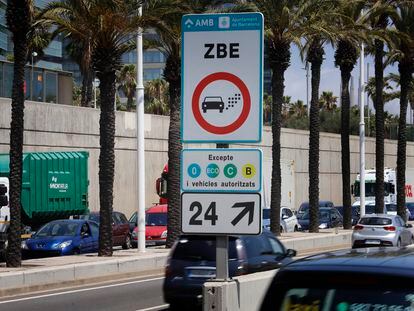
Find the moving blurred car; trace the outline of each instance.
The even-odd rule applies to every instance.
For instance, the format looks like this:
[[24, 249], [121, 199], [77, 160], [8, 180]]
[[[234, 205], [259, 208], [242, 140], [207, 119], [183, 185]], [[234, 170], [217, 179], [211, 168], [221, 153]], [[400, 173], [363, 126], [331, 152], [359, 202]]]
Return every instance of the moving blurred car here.
[[[216, 271], [216, 236], [181, 236], [174, 245], [170, 253], [166, 268], [166, 273], [163, 288], [164, 298], [171, 308], [180, 310], [185, 309], [191, 306], [193, 309], [202, 302], [202, 286], [204, 282], [215, 277]], [[283, 265], [292, 261], [292, 257], [296, 255], [296, 251], [285, 248], [281, 243], [273, 234], [265, 229], [262, 234], [257, 236], [233, 236], [229, 237], [228, 261], [230, 277], [279, 268]]]
[[352, 248], [375, 246], [395, 246], [399, 247], [411, 244], [414, 242], [414, 238], [411, 224], [406, 224], [400, 216], [383, 214], [371, 214], [362, 217], [354, 228], [352, 235]]
[[[282, 207], [280, 211], [280, 216], [281, 232], [291, 232], [298, 231], [300, 230], [300, 226], [297, 219], [296, 215], [288, 208], [286, 207]], [[263, 227], [269, 230], [270, 230], [270, 208], [267, 208], [263, 209]]]
[[[343, 224], [343, 219], [341, 215], [337, 209], [333, 207], [319, 207], [319, 228], [322, 229], [341, 227]], [[309, 208], [305, 213], [298, 217], [298, 221], [303, 231], [304, 230], [309, 230], [309, 220], [310, 222]]]
[[[113, 242], [113, 246], [122, 246], [123, 249], [128, 249], [132, 247], [131, 241], [131, 237], [129, 229], [129, 223], [125, 215], [119, 212], [113, 211], [112, 214], [112, 228]], [[91, 220], [96, 221], [99, 225], [100, 221], [100, 216], [99, 212], [91, 212], [90, 214], [82, 215], [81, 214], [80, 219]]]
[[[154, 206], [148, 209], [145, 214], [146, 226], [145, 230], [146, 244], [148, 246], [158, 245], [162, 245], [166, 243], [167, 233], [167, 205], [162, 204]], [[132, 236], [132, 244], [135, 248], [137, 246], [138, 238], [138, 227], [135, 227]]]
[[[299, 216], [303, 215], [305, 212], [309, 210], [309, 202], [303, 202], [300, 206], [297, 213], [297, 217], [299, 218]], [[329, 201], [319, 201], [319, 207], [334, 207], [334, 206], [333, 202]]]
[[98, 250], [99, 236], [99, 229], [98, 224], [93, 221], [81, 220], [57, 220], [48, 223], [41, 227], [30, 239], [23, 241], [21, 246], [23, 254], [29, 257], [37, 257], [56, 256], [95, 252]]
[[346, 250], [319, 254], [301, 259], [281, 268], [275, 276], [267, 291], [261, 307], [262, 311], [273, 310], [404, 310], [411, 310], [414, 300], [413, 294], [414, 286], [414, 248], [375, 248], [371, 249]]
[[[351, 216], [351, 220], [352, 226], [356, 225], [360, 217], [360, 213], [359, 208], [358, 206], [351, 206], [352, 211]], [[338, 210], [342, 217], [344, 217], [344, 215], [343, 206], [336, 206], [334, 207]]]
[[407, 205], [406, 206], [407, 208], [410, 212], [409, 217], [408, 219], [410, 220], [414, 220], [414, 203], [410, 202], [405, 204]]

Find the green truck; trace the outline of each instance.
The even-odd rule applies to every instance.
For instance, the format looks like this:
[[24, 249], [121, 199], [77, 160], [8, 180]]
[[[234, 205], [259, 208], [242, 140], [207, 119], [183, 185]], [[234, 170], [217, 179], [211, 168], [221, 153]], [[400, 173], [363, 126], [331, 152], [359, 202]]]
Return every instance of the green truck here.
[[[28, 153], [23, 153], [23, 168], [21, 201], [22, 205], [21, 211], [22, 223], [25, 226], [30, 226], [33, 230], [37, 230], [40, 226], [52, 220], [67, 218], [72, 215], [78, 215], [88, 213], [88, 188], [89, 184], [88, 175], [88, 163], [89, 153], [83, 151], [79, 152], [60, 152]], [[9, 206], [0, 206], [0, 252], [5, 249], [10, 218], [10, 213]], [[7, 189], [6, 196], [8, 196], [9, 182], [9, 163], [10, 159], [8, 154], [0, 154], [0, 185], [4, 185]]]

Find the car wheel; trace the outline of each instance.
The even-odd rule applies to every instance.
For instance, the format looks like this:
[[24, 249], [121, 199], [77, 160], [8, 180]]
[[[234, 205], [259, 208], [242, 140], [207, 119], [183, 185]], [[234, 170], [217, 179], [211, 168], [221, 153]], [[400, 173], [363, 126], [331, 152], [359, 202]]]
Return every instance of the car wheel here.
[[294, 230], [294, 232], [298, 232], [299, 230], [298, 231], [298, 227], [299, 226], [295, 225]]
[[280, 229], [280, 233], [283, 233], [284, 231], [283, 227], [281, 225]]
[[399, 247], [401, 247], [401, 239], [398, 239], [397, 244], [396, 246]]
[[74, 249], [73, 251], [73, 255], [79, 255], [80, 254], [80, 250], [78, 249]]
[[123, 249], [128, 249], [132, 248], [132, 245], [130, 236], [129, 233], [126, 237], [125, 242], [122, 246]]
[[414, 244], [414, 236], [412, 236], [410, 242], [410, 244]]
[[206, 113], [208, 111], [205, 109], [203, 109], [203, 113]]

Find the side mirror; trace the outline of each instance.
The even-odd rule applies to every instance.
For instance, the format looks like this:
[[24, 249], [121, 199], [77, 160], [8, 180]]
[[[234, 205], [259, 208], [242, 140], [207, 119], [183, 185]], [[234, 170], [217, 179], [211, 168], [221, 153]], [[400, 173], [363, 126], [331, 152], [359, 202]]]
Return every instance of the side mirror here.
[[286, 252], [286, 257], [295, 257], [297, 255], [297, 251], [292, 249], [287, 249]]
[[283, 220], [290, 218], [286, 215], [282, 215], [282, 220]]
[[413, 225], [411, 224], [406, 224], [405, 227], [408, 228], [413, 228]]
[[81, 234], [82, 238], [86, 238], [89, 237], [89, 233], [85, 232], [84, 232]]

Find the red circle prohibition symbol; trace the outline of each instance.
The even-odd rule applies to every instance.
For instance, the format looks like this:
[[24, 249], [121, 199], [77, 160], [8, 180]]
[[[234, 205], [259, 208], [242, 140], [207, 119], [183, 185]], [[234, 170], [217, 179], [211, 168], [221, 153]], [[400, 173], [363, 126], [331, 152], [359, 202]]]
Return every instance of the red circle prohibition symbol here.
[[[241, 127], [244, 123], [248, 117], [250, 112], [251, 106], [251, 100], [249, 91], [247, 87], [243, 81], [239, 78], [231, 73], [223, 72], [218, 72], [209, 75], [202, 79], [196, 87], [193, 94], [192, 99], [192, 109], [195, 119], [200, 126], [205, 130], [211, 133], [220, 135], [232, 133]], [[213, 82], [220, 80], [224, 80], [232, 83], [237, 86], [241, 93], [243, 98], [243, 106], [242, 111], [239, 117], [232, 123], [228, 125], [224, 126], [216, 126], [211, 124], [205, 120], [201, 113], [199, 104], [200, 98], [202, 92], [207, 86]]]

